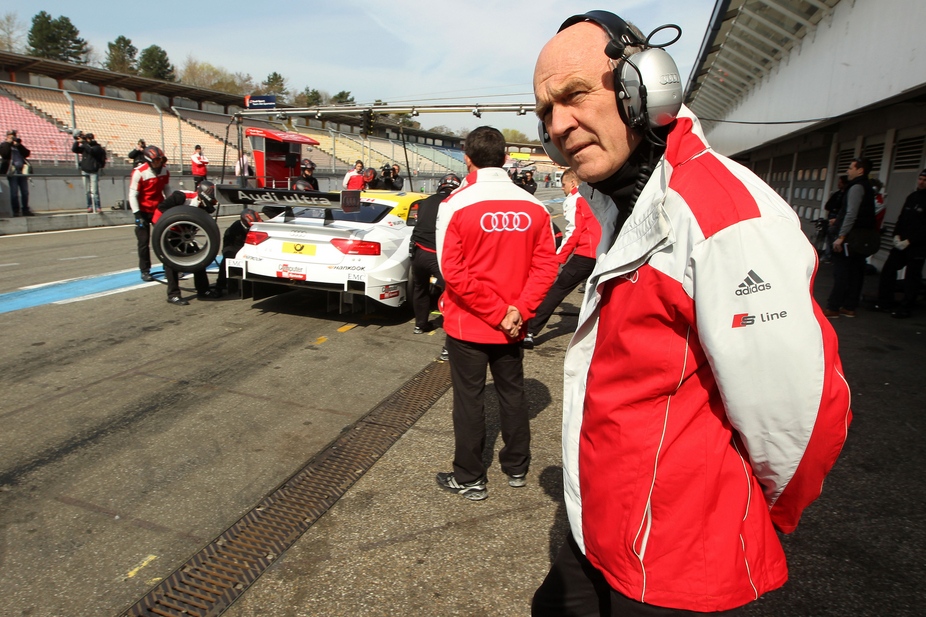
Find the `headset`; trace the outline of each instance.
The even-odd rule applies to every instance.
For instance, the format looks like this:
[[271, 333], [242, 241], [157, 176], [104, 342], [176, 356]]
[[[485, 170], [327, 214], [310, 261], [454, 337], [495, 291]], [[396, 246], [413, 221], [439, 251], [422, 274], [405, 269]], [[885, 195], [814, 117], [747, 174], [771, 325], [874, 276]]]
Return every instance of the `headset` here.
[[[652, 132], [674, 121], [682, 105], [683, 91], [678, 69], [676, 63], [664, 48], [678, 41], [681, 36], [681, 28], [673, 24], [662, 25], [644, 39], [635, 34], [625, 21], [616, 15], [606, 11], [595, 10], [568, 18], [560, 27], [559, 32], [579, 22], [592, 22], [602, 28], [610, 39], [604, 51], [612, 68], [617, 107], [623, 122], [628, 126], [642, 133], [652, 142], [658, 145], [666, 145]], [[543, 121], [539, 121], [538, 129], [542, 146], [552, 160], [562, 166], [569, 165], [553, 143]], [[672, 40], [658, 45], [650, 42], [654, 35], [665, 29], [675, 30], [677, 34]], [[627, 47], [643, 48], [640, 52], [627, 56]]]

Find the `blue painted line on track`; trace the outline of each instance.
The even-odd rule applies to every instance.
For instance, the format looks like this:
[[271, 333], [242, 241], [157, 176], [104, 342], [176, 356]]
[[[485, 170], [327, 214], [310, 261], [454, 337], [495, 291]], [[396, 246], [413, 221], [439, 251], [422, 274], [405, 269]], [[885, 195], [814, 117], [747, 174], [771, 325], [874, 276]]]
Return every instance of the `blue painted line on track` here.
[[[110, 292], [143, 284], [138, 270], [133, 270], [129, 272], [124, 272], [59, 282], [30, 289], [24, 289], [0, 295], [0, 314], [77, 298], [84, 296], [101, 293]], [[152, 268], [151, 273], [156, 279], [163, 279], [163, 268]], [[212, 273], [218, 272], [217, 267], [212, 266], [206, 270]], [[220, 255], [217, 260], [222, 260]]]

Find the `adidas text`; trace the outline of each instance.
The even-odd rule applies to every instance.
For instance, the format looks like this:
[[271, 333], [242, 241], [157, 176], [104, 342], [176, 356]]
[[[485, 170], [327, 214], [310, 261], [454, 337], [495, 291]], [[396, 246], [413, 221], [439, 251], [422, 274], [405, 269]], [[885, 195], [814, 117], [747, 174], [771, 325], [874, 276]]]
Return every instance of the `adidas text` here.
[[737, 289], [735, 293], [739, 296], [747, 295], [771, 289], [771, 283], [762, 283], [757, 285], [755, 284], [748, 286], [742, 287]]

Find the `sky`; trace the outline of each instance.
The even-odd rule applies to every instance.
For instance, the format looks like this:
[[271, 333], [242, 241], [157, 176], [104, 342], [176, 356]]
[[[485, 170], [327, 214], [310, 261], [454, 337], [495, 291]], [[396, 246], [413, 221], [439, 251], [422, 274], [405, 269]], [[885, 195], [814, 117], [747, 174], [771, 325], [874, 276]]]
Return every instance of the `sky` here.
[[[179, 68], [188, 56], [231, 71], [248, 73], [259, 83], [275, 70], [287, 78], [291, 91], [299, 92], [306, 86], [332, 94], [348, 89], [360, 105], [380, 99], [393, 104], [533, 103], [532, 76], [537, 54], [566, 18], [594, 9], [609, 10], [634, 23], [646, 34], [667, 22], [681, 26], [681, 40], [669, 48], [686, 83], [699, 52], [716, 0], [615, 0], [604, 5], [568, 0], [535, 0], [531, 2], [494, 2], [454, 0], [401, 0], [397, 2], [354, 0], [289, 2], [225, 0], [221, 4], [173, 1], [107, 3], [104, 11], [97, 2], [41, 0], [30, 8], [16, 10], [19, 20], [30, 28], [32, 17], [42, 9], [54, 16], [66, 15], [103, 60], [109, 42], [124, 34], [140, 50], [155, 43], [166, 50], [172, 63]], [[442, 124], [456, 130], [486, 125], [519, 130], [535, 139], [538, 122], [532, 114], [520, 117], [513, 113], [484, 114], [481, 119], [462, 112], [458, 114], [423, 114], [417, 118], [425, 129]]]

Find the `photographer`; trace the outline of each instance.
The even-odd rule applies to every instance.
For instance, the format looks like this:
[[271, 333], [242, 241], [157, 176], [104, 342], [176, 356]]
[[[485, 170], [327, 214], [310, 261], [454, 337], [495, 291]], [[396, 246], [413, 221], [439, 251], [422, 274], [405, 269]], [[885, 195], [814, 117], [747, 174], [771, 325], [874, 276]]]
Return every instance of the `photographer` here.
[[99, 191], [99, 172], [105, 165], [106, 154], [102, 147], [95, 141], [94, 135], [90, 133], [86, 134], [79, 132], [74, 137], [74, 142], [71, 152], [82, 155], [79, 165], [83, 179], [87, 199], [88, 213], [96, 212], [102, 214]]
[[139, 139], [136, 148], [132, 150], [128, 153], [127, 158], [133, 159], [133, 169], [144, 163], [144, 156], [143, 152], [146, 147], [146, 143], [143, 139]]
[[[0, 146], [0, 174], [6, 174], [10, 190], [10, 197], [13, 217], [26, 216], [33, 216], [34, 214], [29, 208], [28, 202], [29, 198], [29, 190], [28, 177], [22, 173], [28, 164], [25, 160], [30, 156], [30, 151], [22, 145], [22, 141], [19, 137], [16, 130], [9, 130], [6, 134], [6, 139]], [[21, 211], [20, 208], [20, 194], [21, 196]]]
[[382, 188], [385, 190], [398, 191], [402, 191], [404, 185], [404, 181], [400, 174], [400, 167], [396, 164], [390, 165], [384, 165], [382, 169]]
[[525, 171], [519, 178], [518, 185], [532, 195], [537, 191], [537, 185], [533, 178], [533, 171]]

